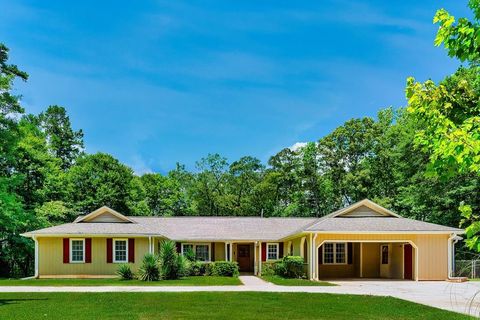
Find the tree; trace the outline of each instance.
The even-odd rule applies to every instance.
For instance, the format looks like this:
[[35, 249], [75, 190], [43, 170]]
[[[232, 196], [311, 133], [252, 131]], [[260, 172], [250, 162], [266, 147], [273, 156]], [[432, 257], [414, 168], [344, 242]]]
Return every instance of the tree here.
[[77, 161], [70, 169], [67, 175], [71, 189], [72, 199], [76, 212], [81, 213], [88, 213], [104, 205], [123, 213], [128, 214], [129, 212], [128, 202], [130, 185], [133, 178], [133, 173], [132, 169], [124, 165], [110, 155], [102, 153], [97, 153], [92, 155], [85, 155], [80, 157]]
[[[427, 126], [423, 129], [418, 131], [415, 142], [428, 153], [430, 158], [429, 173], [444, 179], [455, 177], [464, 174], [473, 174], [478, 176], [480, 169], [480, 118], [479, 95], [480, 91], [479, 82], [480, 77], [478, 64], [480, 56], [480, 29], [479, 25], [480, 13], [480, 0], [472, 0], [468, 3], [474, 14], [473, 23], [464, 17], [457, 20], [444, 9], [440, 9], [434, 17], [434, 22], [440, 25], [434, 45], [444, 45], [450, 56], [455, 57], [470, 64], [470, 68], [461, 68], [453, 75], [447, 78], [438, 85], [429, 80], [424, 83], [417, 82], [412, 78], [408, 78], [406, 93], [408, 101], [408, 111], [422, 119]], [[465, 222], [470, 224], [466, 229], [468, 239], [466, 243], [469, 247], [480, 251], [480, 222], [471, 205], [462, 205], [460, 208], [465, 218]]]
[[58, 106], [49, 106], [46, 111], [43, 112], [39, 115], [40, 125], [44, 131], [48, 142], [49, 151], [57, 158], [61, 159], [61, 166], [63, 170], [67, 169], [73, 164], [75, 160], [81, 153], [84, 147], [83, 140], [83, 134], [82, 130], [74, 131], [71, 126], [70, 120], [66, 112], [65, 108]]

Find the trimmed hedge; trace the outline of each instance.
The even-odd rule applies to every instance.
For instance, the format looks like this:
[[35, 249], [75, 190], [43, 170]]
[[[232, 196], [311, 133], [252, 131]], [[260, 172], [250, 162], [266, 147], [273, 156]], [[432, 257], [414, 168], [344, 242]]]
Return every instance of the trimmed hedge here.
[[222, 261], [210, 262], [205, 262], [197, 261], [191, 263], [189, 267], [189, 276], [220, 276], [237, 277], [239, 274], [239, 270], [237, 262]]
[[268, 276], [277, 275], [286, 278], [306, 278], [305, 263], [303, 258], [299, 256], [284, 256], [281, 261], [262, 263], [262, 275]]

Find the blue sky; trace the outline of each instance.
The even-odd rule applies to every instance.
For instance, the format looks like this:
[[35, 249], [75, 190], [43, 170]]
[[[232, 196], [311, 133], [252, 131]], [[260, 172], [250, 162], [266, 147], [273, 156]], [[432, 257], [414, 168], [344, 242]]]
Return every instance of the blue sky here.
[[405, 105], [404, 90], [406, 77], [412, 75], [421, 81], [430, 78], [438, 80], [456, 69], [459, 63], [448, 58], [443, 49], [432, 47], [436, 29], [431, 20], [437, 8], [444, 7], [457, 16], [470, 15], [465, 1], [328, 1], [50, 1], [28, 1], [0, 0], [0, 38], [11, 50], [11, 60], [31, 75], [27, 84], [19, 83], [17, 88], [27, 112], [38, 113], [54, 103], [67, 108], [75, 128], [84, 129], [87, 152], [107, 151], [140, 173], [151, 171], [166, 172], [180, 162], [193, 170], [195, 161], [209, 153], [218, 152], [232, 161], [244, 155], [256, 156], [264, 161], [281, 149], [304, 141], [315, 141], [351, 117], [374, 116], [381, 107]]

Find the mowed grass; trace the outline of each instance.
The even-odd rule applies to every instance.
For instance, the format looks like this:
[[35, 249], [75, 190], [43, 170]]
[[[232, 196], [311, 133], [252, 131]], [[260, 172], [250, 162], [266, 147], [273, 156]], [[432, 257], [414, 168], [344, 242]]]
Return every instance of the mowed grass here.
[[147, 282], [138, 280], [121, 280], [116, 278], [110, 279], [30, 279], [26, 280], [12, 279], [0, 279], [0, 286], [209, 286], [232, 285], [242, 285], [241, 281], [236, 277], [199, 276], [195, 277], [187, 277], [176, 280], [163, 280], [151, 282]]
[[0, 319], [59, 319], [64, 320], [73, 319], [77, 320], [88, 319], [139, 319], [143, 320], [154, 319], [330, 319], [430, 319], [441, 320], [470, 319], [466, 316], [389, 297], [303, 293], [232, 292], [136, 293], [124, 293], [0, 293]]
[[335, 284], [327, 282], [321, 281], [313, 281], [301, 279], [295, 279], [285, 278], [275, 275], [271, 276], [262, 276], [261, 278], [267, 281], [277, 285], [286, 286], [336, 286]]

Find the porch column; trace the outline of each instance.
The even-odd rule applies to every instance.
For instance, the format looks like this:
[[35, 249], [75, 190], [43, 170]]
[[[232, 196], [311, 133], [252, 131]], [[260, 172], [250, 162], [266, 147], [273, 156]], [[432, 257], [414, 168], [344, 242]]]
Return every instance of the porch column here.
[[313, 267], [312, 272], [313, 280], [318, 280], [318, 257], [316, 247], [316, 239], [318, 235], [319, 234], [315, 234], [313, 237], [312, 244], [312, 255]]
[[36, 237], [37, 236], [33, 236], [33, 238], [35, 246], [35, 256], [34, 260], [35, 272], [34, 277], [37, 278], [39, 277], [39, 250], [38, 241]]
[[313, 250], [312, 248], [313, 246], [312, 242], [313, 236], [314, 235], [310, 234], [310, 238], [308, 244], [308, 248], [310, 253], [309, 256], [309, 262], [308, 260], [309, 266], [309, 279], [312, 280], [313, 280], [313, 254], [312, 256]]
[[153, 253], [152, 246], [152, 238], [150, 235], [148, 239], [149, 239], [149, 253], [151, 254]]
[[[360, 250], [359, 248], [360, 252], [359, 257], [360, 263], [359, 261], [360, 266], [360, 270], [359, 275], [360, 278], [363, 278], [363, 244], [364, 243], [360, 242]], [[402, 253], [403, 251], [403, 245], [402, 247]]]
[[253, 249], [254, 253], [254, 275], [257, 275], [258, 274], [257, 257], [257, 252], [258, 254], [257, 250], [258, 242], [254, 242], [254, 251]]
[[258, 242], [258, 253], [259, 257], [258, 262], [258, 275], [261, 275], [262, 271], [262, 242]]
[[233, 242], [230, 242], [229, 249], [229, 261], [232, 262], [233, 260]]

